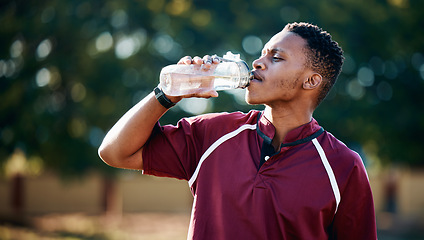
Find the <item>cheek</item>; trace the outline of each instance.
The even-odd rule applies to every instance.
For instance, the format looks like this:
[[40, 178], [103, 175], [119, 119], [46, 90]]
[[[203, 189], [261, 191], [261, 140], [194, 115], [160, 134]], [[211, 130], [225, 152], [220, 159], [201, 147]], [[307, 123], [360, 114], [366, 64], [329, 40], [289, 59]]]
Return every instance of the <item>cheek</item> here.
[[287, 90], [292, 90], [296, 88], [298, 80], [294, 80], [290, 78], [281, 78], [279, 79], [274, 84], [274, 89]]
[[274, 87], [282, 89], [291, 90], [297, 89], [301, 87], [302, 79], [302, 73], [297, 72], [293, 74], [287, 74], [284, 76], [280, 76], [275, 82]]

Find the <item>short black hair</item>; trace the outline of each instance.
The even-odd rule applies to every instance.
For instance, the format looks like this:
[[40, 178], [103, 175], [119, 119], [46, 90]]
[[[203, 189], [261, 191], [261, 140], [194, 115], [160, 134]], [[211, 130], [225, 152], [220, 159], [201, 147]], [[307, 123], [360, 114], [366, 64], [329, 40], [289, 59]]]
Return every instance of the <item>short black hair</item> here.
[[307, 58], [307, 67], [309, 67], [318, 73], [323, 77], [323, 82], [320, 93], [317, 100], [316, 106], [318, 106], [324, 99], [335, 83], [341, 71], [344, 59], [342, 48], [332, 38], [330, 34], [317, 26], [309, 23], [300, 22], [300, 23], [295, 22], [287, 24], [284, 29], [290, 32], [292, 32], [298, 35], [307, 41], [307, 48], [310, 52], [306, 54]]

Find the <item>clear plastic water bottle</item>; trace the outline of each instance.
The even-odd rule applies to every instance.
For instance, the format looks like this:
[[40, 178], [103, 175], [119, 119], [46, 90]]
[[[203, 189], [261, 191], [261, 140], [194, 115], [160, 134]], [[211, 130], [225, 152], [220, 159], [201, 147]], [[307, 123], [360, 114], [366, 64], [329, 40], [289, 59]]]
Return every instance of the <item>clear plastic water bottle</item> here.
[[236, 55], [229, 52], [221, 58], [214, 56], [212, 57], [217, 58], [221, 61], [217, 65], [213, 64], [211, 68], [207, 70], [200, 65], [193, 64], [189, 65], [182, 64], [178, 65], [176, 64], [167, 66], [163, 68], [160, 74], [160, 86], [164, 93], [170, 96], [179, 96], [189, 94], [198, 93], [214, 89], [215, 90], [226, 90], [240, 88], [244, 88], [248, 86], [249, 82], [250, 71], [247, 63], [240, 59], [240, 54]]

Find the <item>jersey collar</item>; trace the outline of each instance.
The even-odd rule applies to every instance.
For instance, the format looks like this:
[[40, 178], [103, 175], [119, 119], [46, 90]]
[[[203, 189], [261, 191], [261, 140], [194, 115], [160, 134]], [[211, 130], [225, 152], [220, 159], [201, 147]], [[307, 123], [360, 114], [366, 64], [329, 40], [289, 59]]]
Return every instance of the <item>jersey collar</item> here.
[[[285, 137], [281, 147], [292, 146], [307, 142], [318, 136], [324, 132], [323, 129], [313, 117], [312, 120], [308, 123], [300, 126], [290, 131]], [[273, 124], [266, 118], [260, 111], [258, 114], [257, 127], [257, 131], [258, 135], [262, 137], [267, 144], [271, 144], [272, 140], [275, 135], [275, 128]]]

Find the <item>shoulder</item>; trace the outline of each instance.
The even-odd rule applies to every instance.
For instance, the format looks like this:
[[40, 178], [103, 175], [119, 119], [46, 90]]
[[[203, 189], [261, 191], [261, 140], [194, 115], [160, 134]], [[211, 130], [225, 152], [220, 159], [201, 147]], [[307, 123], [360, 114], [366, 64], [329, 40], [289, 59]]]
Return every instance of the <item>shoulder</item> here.
[[324, 151], [333, 154], [339, 158], [348, 159], [352, 159], [352, 161], [358, 161], [358, 160], [362, 162], [360, 155], [358, 153], [351, 149], [344, 143], [338, 139], [333, 135], [325, 130], [321, 143], [323, 146]]
[[186, 134], [191, 134], [195, 136], [199, 139], [207, 139], [212, 141], [224, 135], [237, 129], [243, 125], [249, 124], [253, 125], [256, 124], [259, 111], [253, 110], [247, 113], [238, 112], [234, 112], [210, 113], [188, 118], [184, 118], [179, 121], [177, 128], [185, 129]]
[[330, 133], [325, 131], [320, 140], [320, 143], [333, 170], [338, 180], [341, 184], [343, 188], [350, 178], [351, 180], [356, 179], [355, 181], [368, 182], [368, 175], [362, 159], [358, 153], [351, 149], [345, 144], [339, 140]]
[[259, 111], [253, 110], [247, 113], [239, 112], [235, 112], [227, 113], [229, 112], [214, 113], [210, 113], [197, 116], [183, 119], [185, 121], [190, 124], [200, 125], [207, 126], [229, 126], [234, 125], [232, 126], [237, 126], [245, 124], [256, 124], [257, 118]]
[[325, 131], [320, 140], [320, 143], [331, 165], [337, 170], [344, 172], [350, 172], [359, 170], [360, 172], [364, 172], [366, 175], [365, 167], [362, 159], [360, 155], [355, 151], [350, 148], [344, 143], [335, 137], [329, 132]]

